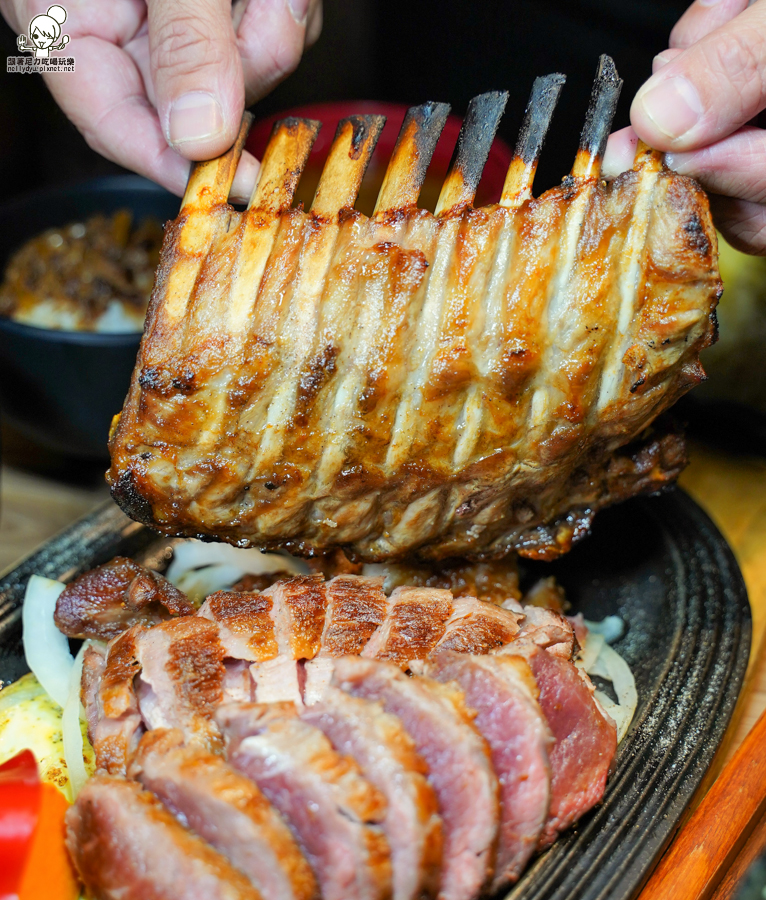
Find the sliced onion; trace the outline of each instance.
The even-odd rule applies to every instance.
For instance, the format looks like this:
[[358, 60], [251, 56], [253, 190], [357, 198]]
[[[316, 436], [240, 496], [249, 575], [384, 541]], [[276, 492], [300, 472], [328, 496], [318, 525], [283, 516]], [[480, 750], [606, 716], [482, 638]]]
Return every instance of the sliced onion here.
[[85, 640], [76, 656], [71, 669], [68, 696], [63, 710], [62, 723], [62, 732], [64, 755], [67, 766], [73, 802], [88, 778], [83, 756], [84, 749], [81, 720], [84, 715], [80, 697], [84, 653], [90, 642]]
[[617, 742], [621, 742], [627, 732], [633, 717], [633, 711], [627, 708], [615, 703], [607, 695], [602, 692], [597, 690], [594, 695], [607, 713], [612, 718], [615, 723], [617, 731]]
[[582, 649], [580, 658], [582, 666], [588, 674], [591, 674], [592, 668], [596, 661], [602, 649], [605, 645], [605, 641], [604, 636], [595, 632], [589, 632], [585, 645]]
[[609, 616], [601, 622], [586, 621], [589, 633], [580, 659], [575, 663], [590, 676], [595, 676], [611, 682], [618, 702], [616, 703], [607, 695], [601, 691], [596, 690], [594, 696], [614, 721], [617, 727], [618, 742], [622, 740], [627, 732], [636, 710], [638, 701], [634, 678], [626, 661], [608, 644], [613, 640], [617, 640], [624, 632], [624, 621], [616, 616]]
[[245, 574], [259, 574], [283, 570], [296, 574], [306, 574], [309, 570], [305, 563], [290, 556], [273, 553], [265, 554], [254, 548], [244, 549], [221, 543], [208, 543], [192, 539], [175, 544], [173, 558], [165, 576], [177, 587], [179, 578], [192, 570], [211, 565], [227, 565], [237, 569], [237, 573], [229, 584]]
[[589, 631], [603, 635], [607, 643], [611, 645], [622, 637], [625, 632], [625, 622], [621, 617], [614, 615], [606, 617], [599, 622], [584, 621]]
[[638, 701], [634, 678], [626, 661], [611, 647], [605, 645], [602, 649], [600, 658], [609, 673], [609, 679], [612, 683], [620, 705], [634, 712], [637, 706]]
[[63, 583], [32, 574], [27, 585], [22, 612], [24, 650], [27, 664], [47, 693], [63, 708], [67, 701], [73, 660], [66, 636], [59, 631], [54, 622], [54, 613], [57, 599], [65, 587]]

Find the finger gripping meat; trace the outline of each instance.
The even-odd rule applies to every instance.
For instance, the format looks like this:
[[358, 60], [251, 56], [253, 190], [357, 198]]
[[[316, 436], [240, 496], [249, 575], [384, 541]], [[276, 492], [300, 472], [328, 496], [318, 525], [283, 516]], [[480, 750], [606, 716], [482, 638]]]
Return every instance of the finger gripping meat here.
[[229, 154], [194, 168], [178, 219], [167, 230], [157, 282], [129, 395], [110, 437], [112, 495], [129, 515], [169, 534], [212, 537], [233, 543], [314, 555], [342, 547], [357, 560], [501, 556], [512, 550], [537, 558], [554, 558], [587, 533], [594, 511], [615, 500], [664, 487], [679, 474], [685, 456], [658, 431], [645, 431], [663, 410], [704, 377], [698, 352], [714, 340], [714, 309], [721, 292], [715, 235], [705, 194], [695, 182], [666, 169], [661, 156], [640, 143], [633, 168], [609, 184], [600, 179], [600, 162], [621, 84], [611, 60], [603, 57], [573, 169], [560, 185], [534, 199], [531, 189], [541, 147], [564, 77], [537, 79], [499, 204], [473, 209], [474, 193], [507, 97], [497, 92], [472, 100], [434, 214], [416, 207], [417, 199], [447, 108], [433, 103], [409, 110], [371, 218], [352, 209], [383, 121], [379, 116], [355, 116], [340, 123], [310, 211], [290, 206], [319, 123], [290, 118], [276, 124], [248, 209], [238, 213], [226, 200], [248, 125]]

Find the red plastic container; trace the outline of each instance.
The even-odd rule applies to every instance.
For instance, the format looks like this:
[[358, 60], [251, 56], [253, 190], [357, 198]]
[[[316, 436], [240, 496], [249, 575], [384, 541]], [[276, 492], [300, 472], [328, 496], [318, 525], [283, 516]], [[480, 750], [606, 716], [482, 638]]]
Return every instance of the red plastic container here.
[[[261, 159], [274, 123], [282, 118], [293, 116], [319, 120], [322, 125], [296, 193], [296, 203], [302, 202], [307, 209], [313, 198], [322, 168], [340, 120], [354, 114], [383, 114], [387, 119], [362, 185], [356, 207], [367, 215], [371, 214], [390, 157], [407, 109], [407, 105], [372, 101], [342, 101], [331, 103], [306, 105], [281, 112], [256, 123], [251, 130], [246, 146], [251, 153]], [[419, 200], [419, 206], [433, 211], [456, 144], [462, 120], [458, 116], [450, 115], [436, 147]], [[492, 146], [474, 202], [477, 207], [498, 201], [513, 152], [504, 141], [497, 137]]]

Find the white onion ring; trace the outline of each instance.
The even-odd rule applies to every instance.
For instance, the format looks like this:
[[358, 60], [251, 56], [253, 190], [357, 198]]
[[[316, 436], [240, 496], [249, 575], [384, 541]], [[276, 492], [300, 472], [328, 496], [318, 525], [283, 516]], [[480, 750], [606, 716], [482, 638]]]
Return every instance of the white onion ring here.
[[53, 618], [57, 599], [65, 587], [63, 583], [32, 574], [27, 585], [22, 611], [23, 643], [27, 664], [46, 692], [63, 708], [69, 695], [70, 675], [74, 661], [65, 635], [58, 630]]

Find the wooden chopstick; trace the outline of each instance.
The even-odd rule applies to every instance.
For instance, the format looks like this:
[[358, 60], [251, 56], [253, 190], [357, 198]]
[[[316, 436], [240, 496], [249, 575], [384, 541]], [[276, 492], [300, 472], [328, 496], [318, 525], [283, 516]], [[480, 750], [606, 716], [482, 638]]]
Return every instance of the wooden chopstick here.
[[765, 710], [694, 813], [675, 839], [639, 896], [639, 900], [709, 900], [766, 808], [766, 714]]

